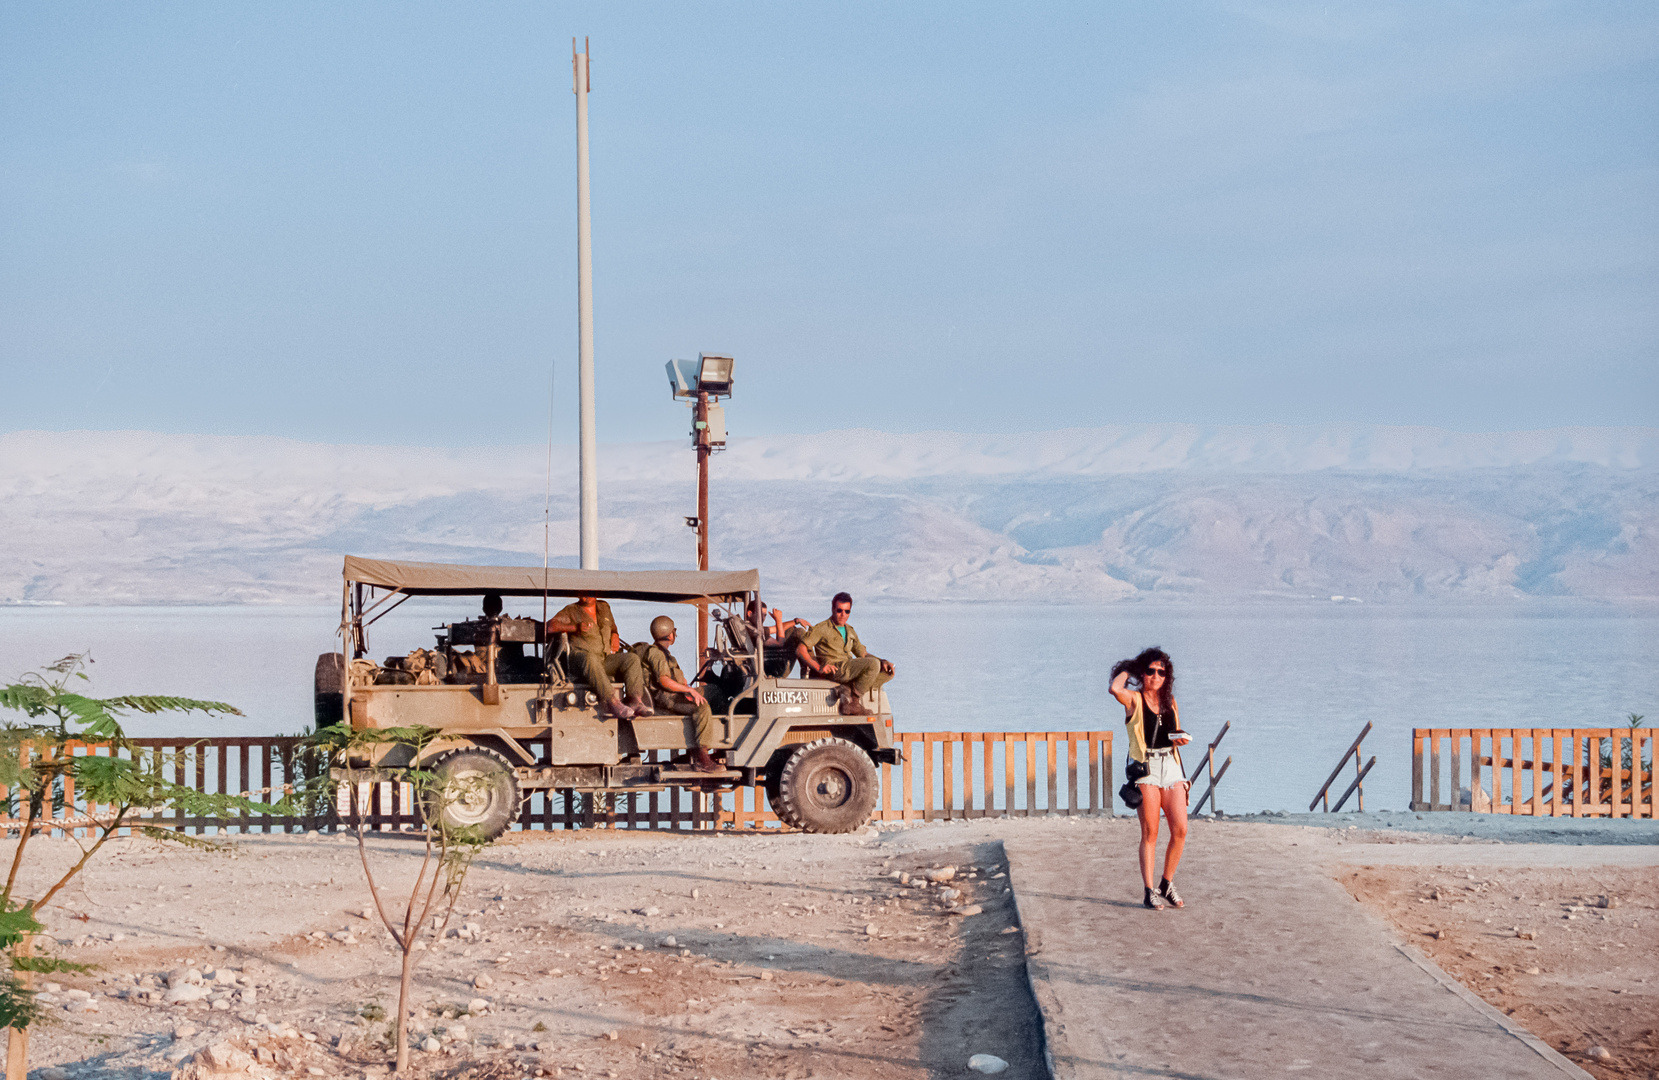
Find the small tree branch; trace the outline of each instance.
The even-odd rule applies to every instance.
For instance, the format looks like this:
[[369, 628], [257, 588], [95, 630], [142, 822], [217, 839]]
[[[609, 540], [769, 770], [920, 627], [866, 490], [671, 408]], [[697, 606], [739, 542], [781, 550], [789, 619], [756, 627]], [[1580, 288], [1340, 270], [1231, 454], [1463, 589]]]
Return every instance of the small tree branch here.
[[[411, 898], [406, 908], [404, 920], [404, 933], [407, 938], [410, 934], [410, 924], [414, 911], [414, 906], [421, 889], [427, 870], [431, 863], [431, 837], [429, 828], [427, 835], [425, 849], [417, 878], [411, 891]], [[438, 875], [434, 872], [433, 883], [436, 883]]]
[[[440, 872], [434, 872], [432, 880], [427, 890], [425, 902], [422, 908], [420, 918], [415, 922], [416, 934], [418, 936], [422, 927], [426, 926], [426, 921], [429, 916], [439, 881], [442, 876]], [[447, 849], [447, 843], [440, 851], [439, 869], [441, 870]], [[431, 830], [428, 829], [428, 850], [430, 850], [430, 838]]]
[[42, 898], [33, 905], [36, 910], [43, 907], [76, 875], [109, 838], [121, 824], [130, 807], [121, 807], [110, 824], [105, 827], [103, 832], [90, 848], [84, 848], [82, 857]]
[[23, 859], [25, 847], [33, 832], [33, 826], [36, 815], [36, 802], [33, 792], [25, 788], [22, 793], [27, 796], [27, 812], [3, 894], [0, 894], [0, 903], [9, 908], [14, 887]]
[[347, 768], [345, 772], [348, 785], [348, 804], [357, 835], [359, 854], [371, 895], [378, 915], [400, 949], [404, 948], [404, 940], [387, 913], [380, 895], [367, 855], [365, 834], [355, 772]]

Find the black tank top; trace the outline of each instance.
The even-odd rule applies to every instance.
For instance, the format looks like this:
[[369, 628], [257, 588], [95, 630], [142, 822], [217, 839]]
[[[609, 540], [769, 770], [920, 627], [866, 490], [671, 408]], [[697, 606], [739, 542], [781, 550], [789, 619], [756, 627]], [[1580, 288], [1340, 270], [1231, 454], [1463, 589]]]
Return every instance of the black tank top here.
[[1173, 747], [1171, 733], [1176, 727], [1173, 711], [1157, 712], [1148, 704], [1143, 695], [1143, 736], [1148, 749], [1163, 749]]

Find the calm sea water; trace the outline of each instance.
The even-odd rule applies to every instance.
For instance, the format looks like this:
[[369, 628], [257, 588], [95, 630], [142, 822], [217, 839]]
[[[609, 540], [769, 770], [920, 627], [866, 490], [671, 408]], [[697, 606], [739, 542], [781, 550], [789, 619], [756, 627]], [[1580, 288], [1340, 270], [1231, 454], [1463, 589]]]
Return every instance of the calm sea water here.
[[[1495, 608], [1384, 608], [1356, 605], [959, 606], [866, 604], [855, 609], [855, 624], [872, 651], [896, 661], [900, 674], [889, 689], [899, 728], [906, 730], [1122, 730], [1122, 710], [1107, 694], [1111, 663], [1155, 643], [1173, 655], [1183, 721], [1203, 743], [1227, 720], [1233, 725], [1220, 751], [1234, 758], [1219, 799], [1224, 811], [1302, 810], [1363, 724], [1374, 723], [1364, 751], [1379, 760], [1367, 783], [1367, 809], [1405, 808], [1410, 795], [1409, 729], [1415, 726], [1609, 726], [1635, 711], [1659, 720], [1659, 611], [1574, 604]], [[335, 647], [336, 608], [0, 608], [0, 676], [12, 676], [71, 652], [92, 651], [92, 693], [167, 693], [232, 702], [247, 716], [222, 720], [194, 716], [138, 719], [130, 725], [133, 735], [294, 734], [310, 724], [312, 668], [318, 653]], [[376, 658], [432, 644], [430, 626], [473, 613], [471, 606], [413, 599], [370, 631]], [[642, 639], [655, 608], [617, 604], [624, 637]], [[690, 612], [682, 622], [681, 662], [690, 660]]]

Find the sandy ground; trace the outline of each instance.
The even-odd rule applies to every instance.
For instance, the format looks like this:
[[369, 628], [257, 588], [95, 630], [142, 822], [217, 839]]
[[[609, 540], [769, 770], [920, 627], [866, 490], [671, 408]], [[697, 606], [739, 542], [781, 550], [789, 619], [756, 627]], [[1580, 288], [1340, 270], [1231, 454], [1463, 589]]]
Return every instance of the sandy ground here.
[[[1000, 846], [986, 831], [927, 827], [845, 837], [563, 833], [516, 835], [479, 856], [452, 927], [463, 932], [423, 954], [411, 1026], [443, 1044], [437, 1052], [415, 1054], [420, 1073], [450, 1076], [784, 1077], [960, 1077], [971, 1054], [991, 1052], [1011, 1062], [1007, 1077], [1041, 1076], [1039, 1024], [1024, 973], [1022, 936], [1015, 931]], [[86, 976], [54, 976], [54, 1022], [36, 1031], [30, 1060], [37, 1078], [52, 1065], [70, 1076], [167, 1074], [208, 1046], [228, 1040], [275, 1073], [360, 1076], [384, 1073], [387, 1054], [377, 1046], [395, 1009], [397, 958], [384, 930], [357, 915], [369, 899], [354, 841], [331, 837], [251, 836], [228, 854], [203, 854], [142, 839], [117, 841], [44, 916], [63, 957], [99, 966]], [[412, 880], [420, 848], [407, 840], [380, 838], [369, 844], [389, 896]], [[187, 983], [193, 967], [222, 1001], [161, 1004], [168, 982]], [[74, 848], [65, 840], [40, 842], [27, 881], [66, 864]], [[950, 866], [957, 872], [945, 886], [903, 885], [897, 877]], [[943, 888], [984, 911], [966, 916], [945, 913]]]
[[[421, 1074], [482, 1080], [536, 1075], [647, 1077], [961, 1077], [970, 1054], [993, 1053], [1012, 1062], [1004, 1078], [1042, 1077], [1040, 1024], [1027, 980], [1000, 841], [1061, 833], [1124, 851], [1124, 897], [1138, 903], [1131, 820], [1039, 819], [942, 823], [840, 837], [607, 833], [516, 835], [486, 851], [473, 870], [451, 929], [477, 928], [422, 955], [411, 1027], [442, 1049], [415, 1055]], [[358, 915], [369, 900], [353, 839], [252, 835], [227, 854], [198, 853], [141, 839], [117, 841], [45, 915], [60, 956], [99, 965], [90, 975], [54, 977], [53, 1023], [36, 1030], [32, 1059], [36, 1077], [167, 1074], [208, 1046], [228, 1040], [259, 1059], [269, 1075], [381, 1076], [388, 1057], [373, 1041], [386, 1035], [396, 998], [396, 955], [382, 929]], [[1310, 858], [1459, 979], [1600, 1077], [1655, 1076], [1656, 957], [1655, 870], [1649, 865], [1600, 866], [1620, 854], [1577, 844], [1652, 845], [1653, 823], [1551, 823], [1538, 827], [1459, 815], [1364, 814], [1352, 830], [1322, 820], [1282, 822], [1286, 857]], [[406, 839], [375, 838], [370, 853], [390, 896], [412, 879], [420, 849]], [[957, 903], [983, 907], [973, 916], [946, 915], [938, 886], [903, 885], [892, 875], [956, 866]], [[184, 983], [193, 967], [222, 1003], [162, 1004], [168, 972]], [[47, 840], [38, 847], [25, 880], [37, 883], [76, 852], [67, 840]], [[1231, 822], [1195, 822], [1193, 844], [1221, 843]], [[1204, 881], [1182, 875], [1189, 903], [1205, 903]], [[1583, 1055], [1594, 1040], [1616, 1055], [1608, 1064]], [[1586, 906], [1604, 894], [1620, 898], [1610, 910]]]
[[[1350, 893], [1376, 911], [1449, 974], [1598, 1078], [1659, 1078], [1659, 868], [1600, 865], [1556, 866], [1496, 866], [1464, 861], [1452, 850], [1436, 852], [1445, 862], [1435, 866], [1360, 866], [1343, 870], [1339, 879]], [[1609, 1061], [1589, 1055], [1594, 1045], [1611, 1053]]]

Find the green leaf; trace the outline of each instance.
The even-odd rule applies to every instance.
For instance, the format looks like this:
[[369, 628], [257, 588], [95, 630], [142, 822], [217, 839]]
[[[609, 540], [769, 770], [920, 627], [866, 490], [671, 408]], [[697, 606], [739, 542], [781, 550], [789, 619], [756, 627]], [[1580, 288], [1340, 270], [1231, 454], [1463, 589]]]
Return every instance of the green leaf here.
[[47, 686], [23, 683], [0, 686], [0, 708], [23, 712], [32, 717], [44, 715], [50, 707], [53, 697], [53, 690]]
[[25, 936], [41, 932], [45, 928], [34, 918], [31, 907], [25, 906], [0, 913], [0, 948], [10, 948]]
[[17, 957], [13, 956], [11, 962], [13, 970], [40, 973], [48, 973], [65, 972], [82, 973], [95, 970], [97, 965], [81, 964], [50, 957], [39, 956], [33, 957]]
[[102, 700], [102, 704], [107, 708], [118, 711], [134, 711], [150, 714], [165, 712], [198, 712], [239, 716], [246, 715], [229, 703], [170, 696], [147, 695], [126, 695]]
[[228, 852], [236, 849], [236, 845], [232, 842], [211, 840], [204, 837], [189, 835], [180, 831], [147, 825], [137, 826], [136, 831], [149, 838], [162, 842], [171, 842], [194, 850], [216, 852]]
[[25, 989], [9, 974], [0, 979], [0, 1027], [22, 1030], [28, 1028], [41, 1017], [41, 1008], [35, 1002], [33, 992]]

